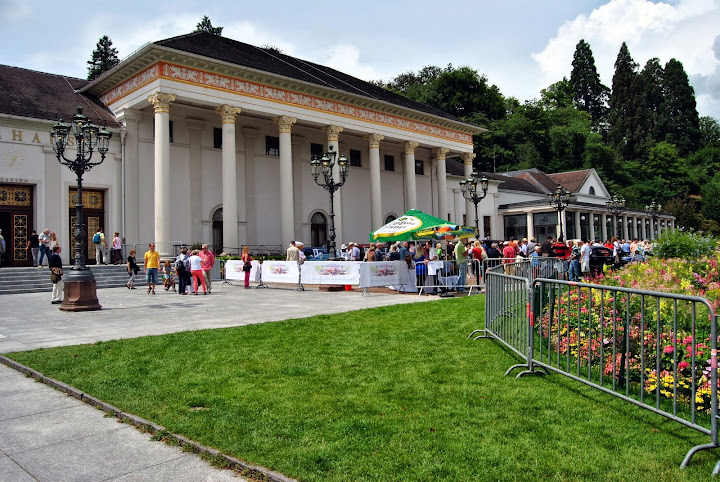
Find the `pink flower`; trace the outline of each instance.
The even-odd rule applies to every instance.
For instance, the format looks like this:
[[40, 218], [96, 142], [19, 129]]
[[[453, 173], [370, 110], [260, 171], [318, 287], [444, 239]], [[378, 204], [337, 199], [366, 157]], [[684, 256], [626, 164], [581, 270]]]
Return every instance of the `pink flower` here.
[[684, 361], [683, 361], [678, 364], [678, 368], [681, 370], [683, 370], [689, 367], [690, 365], [688, 362]]
[[665, 346], [664, 351], [664, 353], [668, 354], [673, 353], [674, 349], [672, 345], [667, 345], [669, 346]]

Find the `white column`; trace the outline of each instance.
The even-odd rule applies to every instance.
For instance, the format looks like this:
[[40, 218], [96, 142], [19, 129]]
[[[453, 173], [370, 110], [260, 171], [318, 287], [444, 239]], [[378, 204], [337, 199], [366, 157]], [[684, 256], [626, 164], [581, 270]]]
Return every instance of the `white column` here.
[[628, 224], [628, 220], [627, 216], [623, 215], [621, 217], [623, 221], [622, 224], [622, 239], [623, 239], [627, 240], [629, 236]]
[[595, 213], [589, 211], [588, 216], [589, 216], [588, 223], [588, 241], [593, 240], [594, 240], [595, 237], [594, 232], [595, 222], [594, 224], [595, 217]]
[[413, 141], [405, 141], [403, 144], [405, 155], [404, 177], [405, 183], [405, 190], [406, 200], [405, 207], [406, 211], [412, 209], [417, 209], [416, 179], [415, 170], [415, 157], [414, 153], [419, 144]]
[[[526, 216], [527, 230], [527, 235], [529, 241], [531, 239], [530, 238], [535, 236], [534, 233], [534, 213], [532, 212], [527, 212]], [[537, 238], [536, 241], [538, 241]]]
[[131, 109], [124, 109], [117, 114], [117, 118], [125, 127], [125, 136], [123, 140], [125, 148], [124, 168], [123, 197], [124, 232], [121, 233], [127, 243], [135, 243], [140, 241], [139, 220], [139, 193], [138, 186], [140, 169], [139, 168], [139, 147], [138, 124], [142, 117], [142, 111]]
[[296, 239], [294, 227], [295, 226], [294, 205], [292, 147], [292, 141], [291, 137], [292, 125], [296, 122], [297, 118], [286, 116], [279, 116], [273, 119], [279, 128], [279, 137], [280, 185], [281, 225], [281, 246], [287, 245], [291, 241]]
[[[244, 172], [245, 194], [246, 232], [246, 244], [259, 244], [258, 231], [258, 219], [262, 217], [262, 212], [258, 206], [257, 199], [256, 164], [256, 154], [259, 150], [257, 145], [261, 135], [257, 129], [245, 126], [242, 129], [244, 148], [245, 172]], [[262, 153], [264, 153], [264, 144]]]
[[[460, 156], [463, 161], [464, 167], [464, 175], [465, 179], [471, 176], [473, 171], [473, 167], [472, 162], [475, 157], [475, 153], [467, 152], [460, 155]], [[466, 200], [465, 204], [466, 222], [469, 225], [474, 225], [474, 204], [470, 201]]]
[[171, 196], [169, 120], [170, 104], [175, 100], [176, 95], [158, 92], [147, 98], [154, 108], [155, 131], [154, 148], [154, 182], [155, 190], [154, 194], [155, 240], [162, 259], [171, 256], [169, 243], [172, 239], [171, 206]]
[[437, 162], [437, 175], [438, 207], [439, 217], [443, 219], [447, 219], [448, 212], [447, 207], [447, 184], [446, 161], [446, 156], [449, 151], [447, 148], [436, 148], [432, 150]]
[[[576, 212], [575, 213], [575, 239], [578, 239], [582, 237], [581, 228], [581, 219], [580, 219], [583, 214], [582, 212], [578, 211]], [[591, 215], [588, 213], [589, 214], [584, 214], [587, 216]]]
[[607, 220], [608, 216], [605, 214], [601, 214], [600, 216], [601, 228], [601, 232], [602, 238], [603, 239], [599, 240], [602, 244], [607, 238], [608, 240], [607, 224]]
[[238, 235], [237, 180], [237, 161], [236, 157], [235, 116], [241, 112], [241, 108], [227, 105], [216, 106], [216, 112], [222, 117], [222, 190], [223, 212], [223, 252], [240, 252]]
[[190, 238], [181, 240], [187, 242], [193, 242], [192, 240], [203, 240], [202, 229], [202, 149], [201, 144], [202, 132], [206, 127], [206, 122], [198, 119], [186, 119], [185, 123], [188, 130], [188, 136], [189, 172], [192, 173], [188, 182], [187, 203], [186, 205], [189, 213], [189, 217], [188, 221]]
[[[322, 129], [327, 133], [328, 145], [328, 151], [332, 145], [333, 152], [337, 152], [336, 162], [333, 171], [333, 177], [336, 182], [340, 182], [341, 180], [337, 160], [342, 153], [339, 152], [339, 134], [343, 131], [343, 127], [331, 125]], [[334, 211], [335, 215], [334, 222], [336, 237], [335, 242], [336, 248], [341, 246], [343, 242], [343, 231], [342, 226], [343, 222], [342, 209], [342, 188], [334, 194]]]
[[379, 149], [380, 143], [385, 137], [378, 134], [369, 134], [366, 138], [369, 143], [369, 152], [368, 157], [369, 161], [370, 181], [370, 196], [371, 216], [370, 220], [371, 224], [368, 231], [376, 230], [384, 224], [382, 207], [381, 188], [380, 158]]
[[463, 196], [460, 190], [453, 190], [454, 206], [454, 222], [457, 224], [462, 224], [462, 206], [464, 202]]

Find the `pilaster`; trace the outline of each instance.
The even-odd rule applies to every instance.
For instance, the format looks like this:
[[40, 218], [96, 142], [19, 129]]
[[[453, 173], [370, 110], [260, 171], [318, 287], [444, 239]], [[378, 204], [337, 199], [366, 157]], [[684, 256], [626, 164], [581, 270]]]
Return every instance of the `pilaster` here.
[[223, 252], [240, 252], [241, 248], [239, 244], [238, 231], [237, 168], [235, 123], [237, 115], [241, 113], [241, 108], [225, 104], [215, 107], [222, 120], [222, 189], [223, 211]]
[[282, 239], [280, 244], [283, 246], [296, 239], [295, 226], [293, 179], [293, 167], [292, 144], [291, 134], [293, 125], [297, 120], [296, 118], [287, 116], [278, 116], [272, 120], [278, 125], [279, 135], [279, 165], [281, 221], [281, 235]]

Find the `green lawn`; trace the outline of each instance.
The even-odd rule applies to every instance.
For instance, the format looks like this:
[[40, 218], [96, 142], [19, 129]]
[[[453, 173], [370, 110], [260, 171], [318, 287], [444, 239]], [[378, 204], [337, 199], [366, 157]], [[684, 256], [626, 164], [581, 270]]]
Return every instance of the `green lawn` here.
[[491, 340], [468, 341], [467, 335], [482, 324], [484, 297], [474, 296], [218, 330], [208, 330], [11, 354], [14, 359], [83, 390], [122, 409], [164, 425], [168, 429], [252, 463], [262, 465], [302, 480], [649, 480], [708, 480], [720, 451], [697, 454], [688, 470], [677, 468], [689, 448], [710, 438], [558, 375], [516, 379], [502, 375], [517, 359]]

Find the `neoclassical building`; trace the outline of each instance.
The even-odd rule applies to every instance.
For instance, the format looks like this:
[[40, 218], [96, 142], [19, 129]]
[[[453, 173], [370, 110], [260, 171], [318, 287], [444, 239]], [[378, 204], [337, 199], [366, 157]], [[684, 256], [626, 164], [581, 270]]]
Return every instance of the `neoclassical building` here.
[[[336, 242], [367, 242], [368, 233], [409, 209], [419, 209], [457, 223], [474, 224], [474, 206], [463, 199], [458, 182], [472, 173], [473, 135], [484, 130], [450, 115], [329, 68], [227, 38], [204, 33], [195, 33], [147, 44], [94, 82], [0, 65], [0, 225], [10, 248], [4, 264], [26, 265], [30, 262], [25, 247], [30, 230], [49, 228], [56, 232], [63, 246], [71, 246], [75, 176], [57, 161], [50, 144], [49, 131], [60, 118], [68, 120], [79, 105], [95, 122], [107, 125], [113, 133], [107, 159], [84, 177], [85, 222], [90, 233], [100, 226], [109, 234], [118, 230], [127, 244], [156, 242], [161, 252], [169, 252], [172, 243], [207, 242], [219, 250], [235, 251], [243, 245], [284, 245], [297, 238], [309, 245], [322, 245], [328, 237], [329, 196], [311, 177], [310, 160], [331, 149], [348, 157], [350, 165], [347, 181], [335, 196]], [[481, 235], [499, 238], [524, 232], [531, 233], [548, 232], [552, 214], [544, 195], [556, 186], [528, 179], [524, 173], [492, 174], [488, 196], [479, 204]], [[571, 185], [577, 203], [570, 207], [577, 233], [602, 231], [602, 222], [590, 220], [603, 215], [608, 193], [592, 169], [585, 180]], [[572, 173], [547, 175], [536, 172], [529, 177], [547, 177], [553, 183], [581, 177]], [[63, 251], [63, 260], [69, 262], [70, 250]]]

